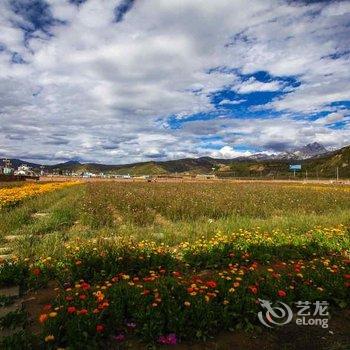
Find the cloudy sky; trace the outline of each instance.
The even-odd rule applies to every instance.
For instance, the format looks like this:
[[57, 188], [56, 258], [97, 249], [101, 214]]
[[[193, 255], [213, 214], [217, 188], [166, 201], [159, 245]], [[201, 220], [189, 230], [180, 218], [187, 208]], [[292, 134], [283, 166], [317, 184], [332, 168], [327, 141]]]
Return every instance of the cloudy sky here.
[[231, 0], [0, 0], [0, 155], [47, 163], [70, 160], [95, 161], [111, 164], [205, 156], [223, 157], [227, 158], [259, 152], [278, 152], [317, 141], [328, 147], [340, 147], [350, 144], [350, 1], [314, 1], [248, 0]]

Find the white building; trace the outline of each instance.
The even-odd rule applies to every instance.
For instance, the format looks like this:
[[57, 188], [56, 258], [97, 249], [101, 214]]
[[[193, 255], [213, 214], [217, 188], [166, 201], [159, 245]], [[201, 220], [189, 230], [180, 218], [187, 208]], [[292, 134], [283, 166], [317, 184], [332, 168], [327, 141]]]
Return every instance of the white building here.
[[17, 171], [15, 171], [15, 175], [26, 176], [32, 176], [36, 175], [34, 173], [28, 165], [24, 164], [22, 164], [22, 165], [18, 167]]

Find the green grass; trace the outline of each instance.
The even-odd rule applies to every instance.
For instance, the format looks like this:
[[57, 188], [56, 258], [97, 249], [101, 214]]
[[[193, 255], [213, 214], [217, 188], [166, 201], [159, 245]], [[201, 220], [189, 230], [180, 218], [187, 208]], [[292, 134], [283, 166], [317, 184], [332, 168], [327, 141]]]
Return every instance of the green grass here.
[[[0, 213], [0, 236], [11, 235], [24, 235], [26, 239], [10, 244], [19, 256], [32, 257], [46, 255], [60, 256], [63, 252], [63, 243], [79, 238], [118, 237], [132, 239], [136, 241], [149, 240], [177, 247], [183, 241], [194, 242], [201, 238], [209, 239], [218, 234], [228, 235], [239, 230], [258, 230], [262, 232], [271, 232], [277, 230], [299, 236], [316, 227], [334, 227], [341, 224], [350, 228], [350, 193], [348, 187], [334, 186], [254, 183], [250, 184], [212, 183], [125, 183], [115, 182], [86, 184], [63, 189], [26, 200], [14, 208], [3, 209]], [[41, 217], [33, 217], [34, 213], [47, 213]]]

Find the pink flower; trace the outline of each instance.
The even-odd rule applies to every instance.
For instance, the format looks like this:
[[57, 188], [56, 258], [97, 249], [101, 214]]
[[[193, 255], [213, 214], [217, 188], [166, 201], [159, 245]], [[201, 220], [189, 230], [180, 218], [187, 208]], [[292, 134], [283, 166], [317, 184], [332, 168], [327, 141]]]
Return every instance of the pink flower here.
[[125, 335], [123, 334], [118, 334], [117, 336], [113, 336], [113, 338], [116, 342], [120, 343], [124, 341], [125, 339]]
[[126, 323], [126, 326], [131, 329], [132, 329], [136, 328], [136, 324], [133, 322], [130, 322]]
[[158, 343], [162, 344], [163, 345], [176, 345], [177, 343], [177, 338], [175, 333], [169, 333], [171, 334], [160, 336], [158, 339]]

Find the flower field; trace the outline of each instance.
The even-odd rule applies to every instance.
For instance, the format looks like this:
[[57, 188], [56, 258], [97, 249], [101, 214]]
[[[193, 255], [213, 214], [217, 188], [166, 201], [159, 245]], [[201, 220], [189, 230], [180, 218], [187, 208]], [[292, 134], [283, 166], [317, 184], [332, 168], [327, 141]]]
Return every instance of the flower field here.
[[[46, 207], [48, 215], [38, 221], [27, 222], [24, 226], [8, 219], [7, 225], [20, 235], [27, 230], [34, 234], [23, 238], [19, 244], [13, 244], [14, 258], [2, 264], [0, 272], [0, 286], [20, 285], [22, 291], [43, 291], [50, 295], [26, 324], [24, 333], [3, 340], [3, 347], [62, 349], [108, 349], [129, 348], [138, 341], [136, 348], [167, 346], [211, 339], [222, 331], [251, 330], [261, 326], [256, 316], [261, 309], [258, 299], [285, 302], [292, 306], [298, 301], [327, 301], [333, 314], [350, 306], [350, 193], [348, 187], [339, 186], [242, 183], [106, 183], [80, 185], [45, 194], [15, 207], [5, 208], [0, 215], [8, 216], [14, 213], [30, 217], [33, 208]], [[40, 232], [40, 239], [35, 240], [35, 232]]]
[[55, 182], [51, 183], [46, 183], [42, 184], [32, 183], [25, 184], [21, 186], [17, 186], [0, 188], [0, 210], [2, 206], [3, 207], [16, 204], [26, 198], [39, 195], [48, 192], [76, 184], [76, 182]]

